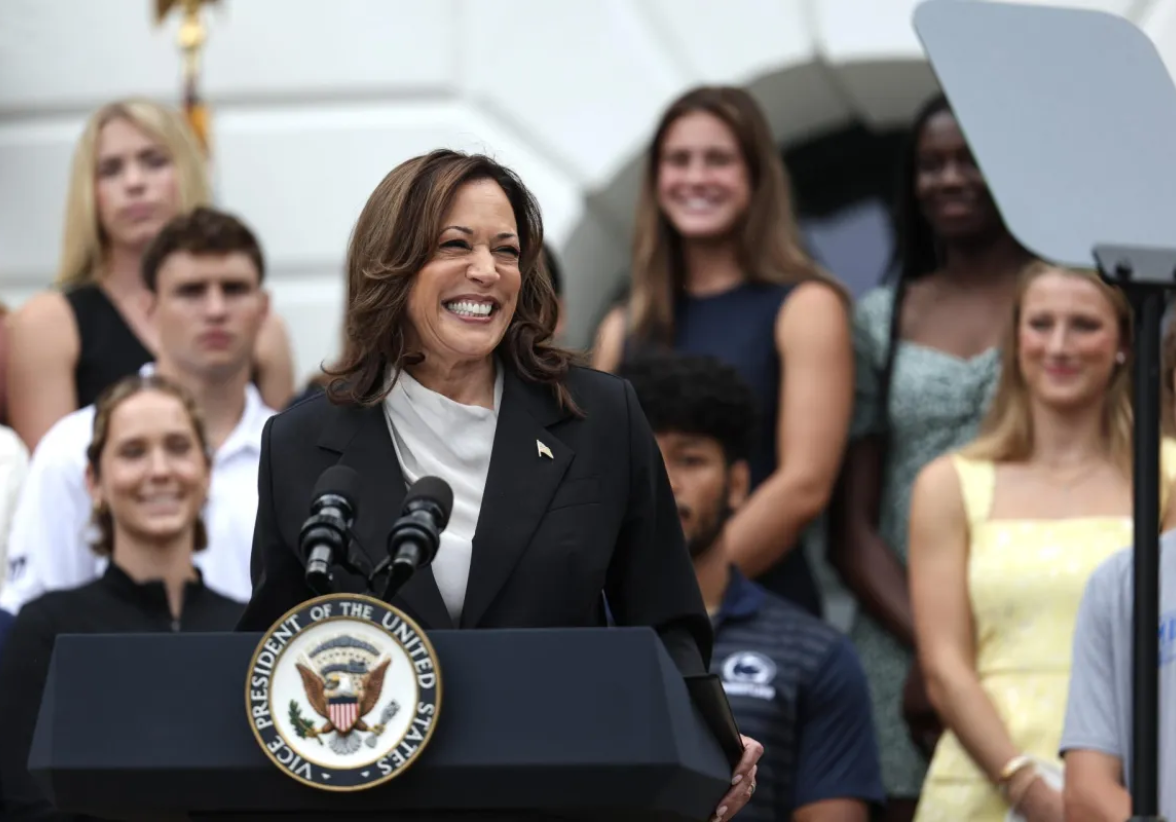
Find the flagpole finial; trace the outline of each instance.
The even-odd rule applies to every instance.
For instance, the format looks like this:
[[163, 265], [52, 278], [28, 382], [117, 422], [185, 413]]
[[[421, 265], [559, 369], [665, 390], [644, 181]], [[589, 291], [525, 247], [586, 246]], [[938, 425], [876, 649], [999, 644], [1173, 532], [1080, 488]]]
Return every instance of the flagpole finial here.
[[155, 0], [155, 24], [160, 26], [174, 9], [179, 8], [182, 16], [177, 36], [177, 43], [184, 56], [183, 74], [184, 78], [184, 110], [189, 122], [206, 153], [209, 147], [208, 112], [198, 92], [201, 51], [207, 40], [207, 31], [201, 14], [203, 6], [215, 4], [220, 0]]

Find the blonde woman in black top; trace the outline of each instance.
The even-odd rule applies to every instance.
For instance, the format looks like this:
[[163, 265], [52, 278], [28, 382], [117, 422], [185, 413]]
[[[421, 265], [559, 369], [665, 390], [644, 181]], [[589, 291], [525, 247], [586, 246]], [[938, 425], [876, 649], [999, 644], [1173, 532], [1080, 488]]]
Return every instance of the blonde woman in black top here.
[[[212, 201], [205, 160], [195, 136], [178, 110], [146, 99], [132, 98], [105, 104], [90, 116], [74, 150], [67, 193], [60, 259], [55, 287], [34, 295], [4, 320], [8, 349], [5, 374], [8, 422], [31, 451], [54, 424], [69, 413], [94, 403], [101, 392], [123, 377], [134, 375], [158, 354], [158, 340], [147, 315], [148, 291], [141, 274], [142, 258], [149, 244], [171, 219]], [[268, 406], [281, 409], [294, 393], [293, 361], [287, 328], [276, 312], [269, 313], [255, 344], [253, 378]]]

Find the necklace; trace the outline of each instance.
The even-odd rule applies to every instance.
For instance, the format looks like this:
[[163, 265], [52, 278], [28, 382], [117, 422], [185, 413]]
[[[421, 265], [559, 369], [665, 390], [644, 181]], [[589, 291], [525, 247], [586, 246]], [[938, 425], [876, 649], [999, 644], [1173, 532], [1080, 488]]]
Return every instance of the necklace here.
[[1064, 501], [1063, 505], [1070, 505], [1071, 495], [1078, 489], [1094, 478], [1100, 475], [1100, 464], [1102, 460], [1095, 458], [1083, 462], [1070, 468], [1063, 473], [1055, 469], [1042, 468], [1041, 475], [1045, 482], [1059, 493]]

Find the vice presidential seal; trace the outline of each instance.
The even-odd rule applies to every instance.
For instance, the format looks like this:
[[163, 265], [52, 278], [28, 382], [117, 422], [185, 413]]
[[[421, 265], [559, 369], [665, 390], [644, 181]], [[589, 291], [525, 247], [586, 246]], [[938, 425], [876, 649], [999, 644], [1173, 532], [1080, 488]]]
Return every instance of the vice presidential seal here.
[[265, 753], [289, 776], [312, 787], [335, 791], [359, 791], [397, 777], [422, 753], [432, 736], [441, 702], [440, 672], [435, 652], [421, 629], [400, 611], [374, 598], [360, 595], [334, 594], [310, 600], [284, 615], [262, 638], [253, 656], [246, 684], [247, 711], [254, 732]]

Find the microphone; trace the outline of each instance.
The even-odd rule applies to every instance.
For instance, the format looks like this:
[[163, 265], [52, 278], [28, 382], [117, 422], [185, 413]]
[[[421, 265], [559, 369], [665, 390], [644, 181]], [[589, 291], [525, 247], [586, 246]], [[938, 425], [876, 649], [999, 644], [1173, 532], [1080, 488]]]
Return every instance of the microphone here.
[[423, 477], [410, 487], [404, 501], [400, 518], [394, 524], [388, 536], [388, 556], [391, 564], [383, 598], [386, 603], [408, 580], [417, 570], [431, 564], [437, 552], [441, 533], [447, 525], [453, 507], [453, 490], [442, 478]]
[[300, 554], [306, 557], [306, 583], [319, 594], [329, 593], [333, 577], [332, 565], [345, 558], [356, 510], [355, 501], [359, 495], [360, 478], [357, 472], [343, 464], [328, 467], [320, 476], [312, 492], [311, 515], [302, 526], [299, 537]]

